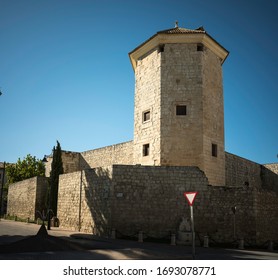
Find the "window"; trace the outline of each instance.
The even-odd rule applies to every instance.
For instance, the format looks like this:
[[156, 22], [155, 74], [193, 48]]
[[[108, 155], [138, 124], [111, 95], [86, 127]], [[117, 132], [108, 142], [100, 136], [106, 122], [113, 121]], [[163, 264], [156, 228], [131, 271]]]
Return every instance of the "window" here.
[[197, 47], [197, 51], [203, 51], [204, 49], [204, 48], [203, 44], [198, 44]]
[[212, 156], [217, 157], [217, 145], [216, 144], [212, 144]]
[[149, 154], [150, 149], [150, 145], [148, 144], [144, 144], [143, 147], [143, 156], [148, 156]]
[[165, 45], [164, 44], [160, 44], [158, 47], [158, 53], [163, 52], [164, 52], [164, 49]]
[[143, 122], [149, 121], [150, 119], [150, 111], [147, 111], [143, 112]]
[[186, 107], [185, 105], [177, 105], [176, 108], [176, 115], [186, 115], [187, 112]]

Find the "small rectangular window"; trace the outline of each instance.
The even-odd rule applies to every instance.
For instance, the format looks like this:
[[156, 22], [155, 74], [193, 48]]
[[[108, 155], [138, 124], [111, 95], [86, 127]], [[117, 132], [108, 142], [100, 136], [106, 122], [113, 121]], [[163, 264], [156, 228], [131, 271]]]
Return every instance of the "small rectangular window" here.
[[164, 44], [160, 44], [158, 47], [158, 53], [163, 52], [164, 52], [164, 49], [165, 45]]
[[148, 144], [144, 144], [143, 147], [143, 156], [148, 156], [150, 151], [150, 145]]
[[187, 113], [186, 106], [184, 105], [177, 105], [176, 108], [176, 115], [186, 115]]
[[212, 144], [212, 156], [217, 157], [217, 145], [216, 144]]
[[145, 111], [143, 114], [143, 122], [149, 121], [150, 119], [150, 111]]
[[197, 47], [197, 51], [203, 51], [204, 49], [204, 48], [203, 44], [198, 44]]

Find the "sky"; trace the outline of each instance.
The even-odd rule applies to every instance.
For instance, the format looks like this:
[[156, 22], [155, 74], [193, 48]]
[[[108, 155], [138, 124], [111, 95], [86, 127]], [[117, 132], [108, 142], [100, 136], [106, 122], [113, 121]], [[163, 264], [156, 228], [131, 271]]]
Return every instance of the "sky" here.
[[158, 31], [175, 27], [174, 24], [177, 19], [180, 27], [195, 29], [201, 26], [218, 42], [227, 49], [230, 53], [223, 66], [224, 105], [225, 115], [225, 147], [226, 151], [262, 164], [277, 162], [278, 146], [278, 86], [277, 77], [278, 54], [277, 49], [278, 1], [255, 0], [251, 1], [235, 0], [133, 0], [0, 0], [0, 92], [0, 162], [15, 162], [29, 154], [40, 159], [45, 155], [49, 155], [58, 140], [63, 150], [80, 152], [132, 140], [133, 136], [134, 74], [128, 55], [127, 54]]

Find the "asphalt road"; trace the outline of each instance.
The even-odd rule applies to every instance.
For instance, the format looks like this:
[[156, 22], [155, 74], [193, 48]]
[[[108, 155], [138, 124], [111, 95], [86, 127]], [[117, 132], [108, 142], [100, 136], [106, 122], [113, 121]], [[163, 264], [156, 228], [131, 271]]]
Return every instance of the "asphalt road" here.
[[[52, 228], [47, 234], [37, 235], [40, 228], [39, 225], [10, 221], [1, 219], [0, 224], [0, 260], [48, 260], [52, 259], [61, 260], [114, 260], [135, 259], [139, 260], [143, 259], [158, 260], [175, 260], [192, 259], [191, 247], [183, 246], [172, 246], [168, 244], [163, 244], [146, 242], [142, 243], [126, 240], [102, 238], [89, 234], [65, 230], [58, 228]], [[196, 254], [195, 259], [200, 260], [278, 260], [278, 251], [272, 252], [257, 250], [243, 250], [228, 248], [208, 248], [196, 247]]]

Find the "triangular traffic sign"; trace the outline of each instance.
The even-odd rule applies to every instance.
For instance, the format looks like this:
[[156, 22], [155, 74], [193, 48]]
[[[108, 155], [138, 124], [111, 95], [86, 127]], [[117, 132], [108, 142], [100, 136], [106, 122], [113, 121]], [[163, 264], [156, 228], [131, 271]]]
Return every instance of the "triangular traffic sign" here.
[[198, 192], [184, 192], [184, 195], [188, 202], [190, 206], [192, 206], [194, 202], [196, 196]]

